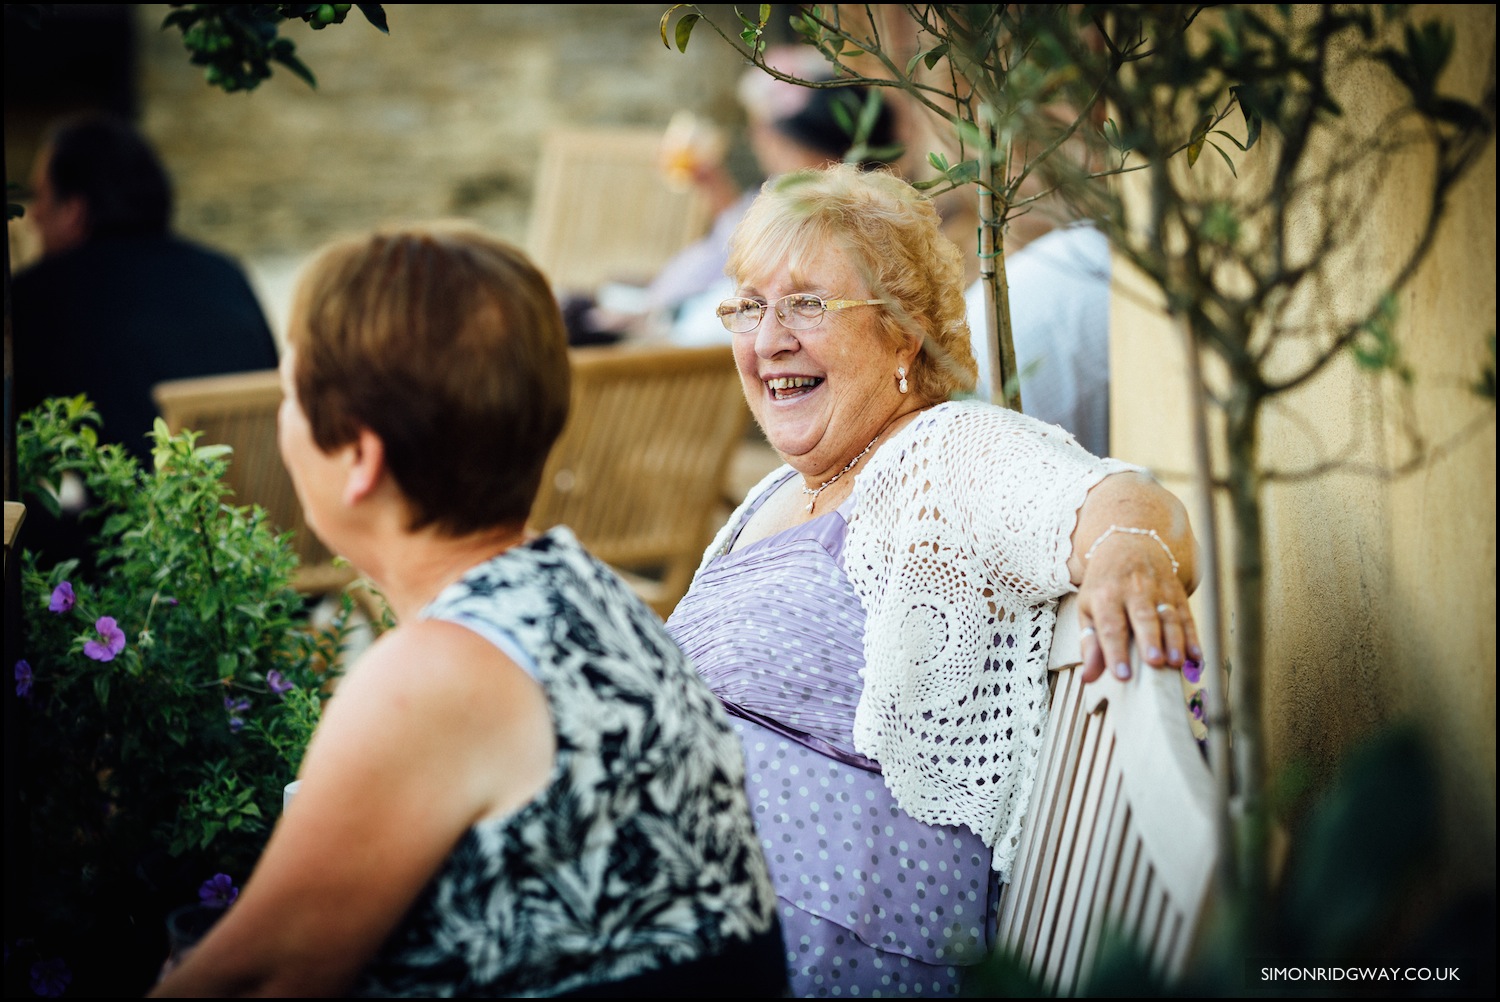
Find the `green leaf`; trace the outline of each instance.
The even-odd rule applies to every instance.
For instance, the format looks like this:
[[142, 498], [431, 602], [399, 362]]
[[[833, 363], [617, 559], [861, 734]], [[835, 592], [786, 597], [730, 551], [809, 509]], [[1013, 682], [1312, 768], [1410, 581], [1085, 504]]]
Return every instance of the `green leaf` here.
[[979, 174], [979, 163], [977, 159], [965, 161], [950, 168], [945, 172], [949, 181], [956, 185], [960, 185], [977, 181]]
[[677, 23], [674, 34], [675, 41], [679, 52], [685, 52], [694, 28], [701, 16], [693, 12], [682, 17]]
[[1254, 146], [1260, 137], [1263, 125], [1263, 109], [1266, 105], [1266, 99], [1247, 87], [1241, 86], [1230, 89], [1231, 96], [1237, 102], [1246, 125], [1246, 138], [1240, 149], [1247, 150]]
[[285, 53], [277, 53], [273, 58], [278, 62], [285, 66], [311, 87], [316, 88], [317, 82], [311, 70], [289, 51]]
[[1350, 343], [1351, 354], [1360, 367], [1373, 372], [1388, 370], [1395, 372], [1405, 380], [1410, 375], [1401, 362], [1401, 355], [1395, 333], [1397, 306], [1394, 296], [1387, 293], [1372, 314], [1361, 327], [1357, 335]]
[[1106, 118], [1101, 130], [1106, 142], [1111, 148], [1123, 153], [1130, 150], [1124, 142], [1117, 123], [1111, 118]]
[[1204, 117], [1195, 128], [1192, 139], [1186, 149], [1187, 160], [1189, 167], [1195, 165], [1206, 141], [1208, 130], [1213, 120], [1211, 115]]
[[389, 29], [385, 12], [381, 4], [356, 4], [355, 6], [370, 24], [383, 33], [389, 34]]
[[1210, 140], [1208, 144], [1219, 154], [1226, 164], [1232, 175], [1237, 178], [1237, 171], [1231, 157], [1220, 147], [1215, 143]]

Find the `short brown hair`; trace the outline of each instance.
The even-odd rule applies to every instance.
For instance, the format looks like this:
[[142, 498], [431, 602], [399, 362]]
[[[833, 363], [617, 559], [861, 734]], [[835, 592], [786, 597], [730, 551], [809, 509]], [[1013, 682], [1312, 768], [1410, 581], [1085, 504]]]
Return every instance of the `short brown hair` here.
[[963, 253], [942, 232], [941, 219], [928, 198], [886, 169], [866, 170], [844, 163], [826, 167], [797, 170], [768, 181], [731, 238], [727, 272], [738, 281], [784, 262], [796, 273], [800, 262], [832, 246], [843, 252], [852, 266], [867, 279], [872, 297], [892, 301], [880, 310], [884, 335], [894, 344], [916, 335], [923, 345], [910, 374], [916, 394], [936, 402], [974, 387], [977, 373], [966, 315]]
[[317, 446], [325, 452], [349, 443], [366, 427], [382, 439], [388, 468], [412, 507], [412, 529], [433, 525], [455, 536], [527, 519], [547, 457], [567, 417], [570, 385], [566, 335], [559, 308], [545, 278], [521, 251], [472, 227], [442, 224], [380, 232], [334, 243], [316, 254], [299, 280], [288, 337], [295, 352], [294, 385]]

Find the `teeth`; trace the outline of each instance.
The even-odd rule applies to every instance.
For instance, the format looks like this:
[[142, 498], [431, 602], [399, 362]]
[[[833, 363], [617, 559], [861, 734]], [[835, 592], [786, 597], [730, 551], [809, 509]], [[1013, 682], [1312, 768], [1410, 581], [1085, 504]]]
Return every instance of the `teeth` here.
[[782, 391], [795, 388], [815, 386], [820, 380], [814, 377], [776, 377], [766, 380], [767, 387], [774, 391]]

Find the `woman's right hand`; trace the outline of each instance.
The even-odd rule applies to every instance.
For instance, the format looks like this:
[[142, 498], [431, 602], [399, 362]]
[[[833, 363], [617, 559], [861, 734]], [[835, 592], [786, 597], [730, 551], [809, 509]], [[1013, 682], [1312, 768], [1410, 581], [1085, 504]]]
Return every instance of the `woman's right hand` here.
[[1187, 596], [1197, 580], [1196, 545], [1183, 507], [1175, 496], [1142, 474], [1124, 473], [1107, 477], [1089, 492], [1073, 535], [1073, 551], [1068, 564], [1078, 590], [1084, 681], [1092, 681], [1108, 670], [1121, 679], [1130, 677], [1130, 642], [1134, 640], [1145, 664], [1180, 669], [1187, 658], [1201, 660], [1202, 653]]

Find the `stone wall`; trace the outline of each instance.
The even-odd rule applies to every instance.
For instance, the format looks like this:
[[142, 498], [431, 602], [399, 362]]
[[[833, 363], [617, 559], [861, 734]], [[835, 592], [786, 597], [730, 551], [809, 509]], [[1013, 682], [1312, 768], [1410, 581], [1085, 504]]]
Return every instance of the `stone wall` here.
[[[733, 90], [744, 65], [721, 41], [703, 32], [685, 54], [663, 47], [657, 28], [666, 4], [534, 5], [430, 5], [386, 4], [390, 33], [384, 36], [352, 12], [347, 22], [318, 32], [293, 22], [284, 30], [319, 81], [315, 90], [282, 69], [253, 93], [226, 94], [205, 84], [201, 68], [190, 65], [178, 31], [159, 29], [168, 5], [137, 5], [133, 22], [134, 102], [142, 128], [159, 149], [178, 187], [178, 230], [239, 257], [250, 269], [280, 334], [289, 277], [306, 254], [329, 237], [381, 223], [447, 217], [469, 218], [512, 240], [523, 241], [542, 136], [553, 125], [635, 125], [664, 127], [674, 111], [686, 108], [736, 129], [743, 120]], [[39, 110], [7, 104], [8, 169], [15, 178], [34, 148]]]

